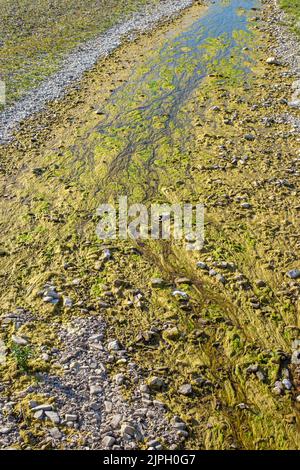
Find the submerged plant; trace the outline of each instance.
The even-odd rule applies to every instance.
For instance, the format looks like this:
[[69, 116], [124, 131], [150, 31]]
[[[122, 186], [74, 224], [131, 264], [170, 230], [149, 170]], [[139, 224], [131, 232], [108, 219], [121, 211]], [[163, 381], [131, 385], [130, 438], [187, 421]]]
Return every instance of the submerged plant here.
[[31, 356], [32, 358], [32, 351], [30, 347], [31, 346], [21, 346], [16, 344], [12, 346], [11, 351], [12, 354], [16, 362], [18, 369], [24, 372], [27, 372], [29, 368], [29, 364], [28, 362], [30, 358]]

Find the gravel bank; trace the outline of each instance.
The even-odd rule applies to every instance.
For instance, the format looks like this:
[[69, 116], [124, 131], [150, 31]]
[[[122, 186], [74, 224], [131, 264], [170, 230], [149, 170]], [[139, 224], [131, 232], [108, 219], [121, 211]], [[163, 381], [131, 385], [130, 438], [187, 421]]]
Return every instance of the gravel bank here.
[[147, 10], [134, 15], [127, 21], [111, 28], [104, 34], [79, 46], [76, 50], [65, 59], [61, 67], [60, 71], [55, 74], [44, 82], [37, 88], [28, 93], [25, 97], [15, 104], [4, 111], [0, 116], [0, 143], [4, 143], [9, 141], [15, 128], [25, 119], [33, 114], [42, 110], [48, 102], [58, 99], [63, 95], [67, 87], [77, 80], [81, 78], [84, 72], [91, 68], [99, 59], [105, 57], [121, 44], [125, 38], [132, 40], [139, 34], [149, 30], [162, 21], [166, 21], [175, 16], [181, 11], [192, 4], [194, 0], [179, 0], [173, 1], [167, 0], [162, 2], [154, 11]]

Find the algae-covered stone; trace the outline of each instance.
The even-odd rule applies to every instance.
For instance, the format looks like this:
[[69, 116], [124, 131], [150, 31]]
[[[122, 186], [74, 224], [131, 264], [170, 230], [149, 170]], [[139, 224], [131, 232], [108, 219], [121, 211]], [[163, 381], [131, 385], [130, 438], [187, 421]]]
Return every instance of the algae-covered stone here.
[[181, 386], [180, 387], [178, 390], [179, 394], [183, 395], [188, 396], [192, 395], [193, 391], [192, 385], [190, 384], [185, 384]]
[[163, 331], [162, 335], [164, 340], [169, 341], [167, 340], [175, 341], [179, 339], [180, 335], [180, 333], [177, 327], [171, 327], [173, 328], [169, 328]]
[[166, 385], [163, 379], [159, 377], [155, 376], [149, 378], [148, 383], [149, 389], [155, 391], [161, 391]]

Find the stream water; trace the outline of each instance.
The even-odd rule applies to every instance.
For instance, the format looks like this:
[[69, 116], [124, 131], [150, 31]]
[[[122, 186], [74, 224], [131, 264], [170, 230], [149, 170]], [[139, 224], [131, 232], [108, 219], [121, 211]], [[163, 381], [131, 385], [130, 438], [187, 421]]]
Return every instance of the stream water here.
[[[190, 138], [190, 111], [187, 104], [194, 91], [198, 89], [208, 76], [217, 76], [219, 86], [229, 83], [233, 84], [245, 79], [251, 68], [252, 42], [253, 33], [249, 19], [256, 14], [253, 10], [259, 5], [256, 0], [220, 0], [213, 4], [197, 19], [177, 33], [170, 31], [165, 35], [160, 50], [153, 49], [149, 57], [134, 70], [126, 83], [115, 90], [103, 111], [104, 117], [99, 125], [89, 131], [84, 145], [76, 149], [76, 160], [81, 155], [80, 161], [87, 161], [95, 167], [100, 159], [110, 161], [107, 174], [107, 189], [112, 193], [126, 193], [139, 201], [150, 197], [149, 189], [152, 184], [152, 194], [156, 193], [158, 174], [164, 166], [164, 161], [170, 163], [175, 153], [184, 156], [187, 142]], [[86, 167], [82, 167], [82, 171], [86, 171]], [[213, 89], [210, 95], [213, 99]]]

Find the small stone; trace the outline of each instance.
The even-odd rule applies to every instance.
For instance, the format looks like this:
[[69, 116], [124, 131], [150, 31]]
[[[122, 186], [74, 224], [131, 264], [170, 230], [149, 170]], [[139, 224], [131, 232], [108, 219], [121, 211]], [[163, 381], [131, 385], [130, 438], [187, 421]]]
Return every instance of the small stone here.
[[132, 437], [134, 436], [136, 431], [134, 427], [129, 425], [125, 423], [121, 425], [121, 434], [122, 436], [127, 435]]
[[112, 412], [113, 406], [112, 402], [108, 401], [104, 401], [104, 407], [107, 414], [108, 412], [108, 414]]
[[117, 351], [122, 349], [122, 348], [118, 340], [114, 340], [114, 341], [109, 342], [107, 348], [110, 351]]
[[180, 335], [179, 331], [177, 327], [172, 327], [174, 328], [169, 328], [163, 331], [162, 335], [163, 339], [168, 340], [174, 341], [178, 339], [180, 336]]
[[65, 296], [64, 301], [63, 303], [64, 307], [68, 308], [72, 308], [73, 304], [73, 300], [71, 298], [67, 297], [66, 298]]
[[124, 374], [120, 374], [122, 373], [118, 374], [115, 377], [115, 381], [117, 385], [121, 385], [125, 382], [125, 378]]
[[42, 404], [37, 406], [36, 406], [31, 409], [32, 412], [43, 411], [51, 411], [53, 410], [53, 406], [50, 404]]
[[190, 279], [186, 277], [181, 277], [183, 278], [177, 278], [175, 279], [175, 283], [176, 285], [185, 284], [189, 284], [187, 285], [191, 284], [191, 280]]
[[76, 422], [78, 419], [78, 415], [76, 414], [71, 414], [67, 413], [66, 415], [65, 413], [65, 420], [67, 421], [71, 421]]
[[204, 270], [208, 270], [209, 269], [208, 265], [204, 262], [198, 261], [200, 262], [197, 262], [196, 266], [200, 269]]
[[40, 420], [42, 420], [44, 417], [44, 411], [42, 410], [38, 411], [37, 410], [34, 414], [34, 418]]
[[296, 279], [300, 278], [300, 270], [298, 269], [295, 269], [291, 270], [287, 272], [287, 276], [291, 278], [292, 279]]
[[46, 362], [48, 362], [50, 358], [49, 354], [45, 353], [42, 353], [41, 355], [41, 359]]
[[183, 291], [176, 290], [172, 292], [172, 295], [175, 297], [181, 298], [182, 299], [186, 299], [184, 300], [188, 299], [188, 294], [187, 294]]
[[151, 390], [158, 391], [162, 390], [165, 386], [165, 383], [163, 379], [159, 377], [153, 376], [155, 377], [150, 378], [148, 382], [148, 384]]
[[91, 385], [90, 388], [90, 394], [93, 395], [97, 395], [101, 393], [102, 392], [102, 388], [98, 386], [94, 385]]
[[166, 285], [166, 281], [164, 279], [158, 278], [153, 278], [151, 281], [151, 286], [157, 288], [164, 287]]
[[45, 413], [47, 417], [52, 423], [57, 424], [61, 421], [60, 420], [58, 413], [57, 413], [53, 411], [45, 411]]
[[269, 57], [269, 59], [268, 57], [266, 61], [268, 65], [269, 64], [272, 65], [276, 65], [278, 66], [282, 64], [274, 57]]
[[49, 432], [51, 436], [55, 439], [60, 439], [62, 436], [62, 434], [57, 427], [50, 429]]
[[266, 287], [266, 282], [262, 280], [256, 280], [256, 285], [257, 287], [262, 288]]
[[300, 395], [299, 395], [296, 397], [296, 400], [299, 404], [300, 402]]
[[227, 281], [226, 282], [226, 278], [221, 274], [217, 274], [216, 277], [217, 281], [223, 284], [224, 285], [225, 285]]
[[284, 379], [283, 378], [282, 383], [287, 390], [291, 390], [292, 388], [292, 382], [291, 384], [290, 380], [286, 379]]
[[248, 203], [244, 202], [246, 203], [241, 203], [241, 208], [245, 209], [249, 209], [253, 206], [249, 203]]
[[251, 134], [247, 134], [244, 136], [245, 140], [249, 141], [253, 141], [255, 140], [255, 136]]
[[123, 417], [119, 414], [115, 415], [114, 415], [110, 422], [111, 427], [114, 429], [118, 429], [120, 425], [122, 418]]
[[24, 346], [28, 344], [28, 340], [25, 338], [20, 336], [14, 335], [12, 335], [12, 341], [16, 344], [20, 346]]
[[116, 439], [114, 437], [110, 436], [105, 436], [102, 440], [102, 446], [105, 448], [111, 448], [114, 444], [116, 441]]
[[181, 386], [178, 390], [179, 393], [183, 395], [188, 396], [192, 395], [193, 391], [191, 384], [185, 384]]
[[6, 427], [1, 427], [0, 430], [0, 434], [8, 434], [10, 432], [10, 428]]
[[293, 352], [291, 359], [291, 363], [298, 366], [300, 365], [300, 350], [297, 350]]

